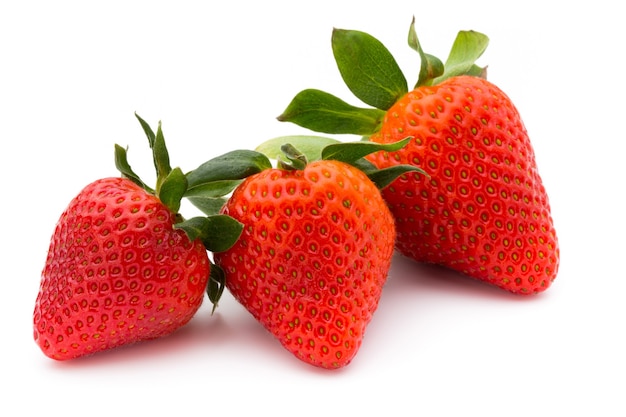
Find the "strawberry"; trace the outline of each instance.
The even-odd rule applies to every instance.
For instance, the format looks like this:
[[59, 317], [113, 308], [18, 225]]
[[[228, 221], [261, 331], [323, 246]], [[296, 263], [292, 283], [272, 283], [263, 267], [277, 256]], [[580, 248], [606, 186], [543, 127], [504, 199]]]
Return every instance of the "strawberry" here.
[[52, 238], [34, 314], [36, 340], [45, 354], [55, 359], [68, 359], [141, 340], [155, 338], [169, 334], [189, 321], [201, 304], [209, 275], [210, 267], [206, 250], [200, 240], [191, 241], [182, 230], [174, 228], [174, 214], [156, 197], [126, 178], [103, 178], [89, 184], [71, 202], [60, 218]]
[[321, 159], [310, 162], [302, 161], [297, 151], [290, 144], [283, 146], [293, 164], [266, 170], [247, 178], [237, 187], [222, 211], [243, 224], [242, 237], [228, 250], [215, 254], [215, 262], [224, 270], [226, 286], [236, 299], [291, 353], [308, 364], [329, 369], [341, 368], [351, 362], [361, 345], [365, 330], [377, 308], [390, 265], [395, 239], [395, 230], [393, 218], [375, 183], [360, 169], [341, 160], [330, 159], [330, 153], [334, 158], [343, 159], [336, 150], [351, 144], [332, 144], [325, 148]]
[[125, 150], [116, 145], [116, 160], [123, 177], [97, 179], [86, 186], [70, 203], [59, 219], [51, 239], [33, 314], [35, 340], [45, 355], [56, 360], [68, 360], [125, 345], [168, 335], [189, 322], [201, 305], [206, 290], [215, 304], [220, 294], [219, 271], [211, 266], [206, 249], [222, 250], [233, 244], [241, 230], [241, 224], [219, 213], [185, 220], [178, 212], [182, 196], [186, 195], [201, 208], [211, 206], [206, 201], [219, 200], [220, 192], [202, 192], [198, 189], [236, 179], [240, 173], [231, 173], [219, 179], [213, 168], [229, 163], [232, 158], [228, 155], [215, 158], [185, 176], [179, 168], [171, 169], [160, 125], [156, 134], [137, 116], [150, 140], [158, 175], [156, 190], [147, 187], [128, 165]]
[[366, 33], [338, 29], [333, 32], [333, 50], [341, 75], [353, 93], [372, 108], [360, 108], [349, 105], [336, 97], [318, 90], [305, 90], [298, 94], [279, 118], [318, 131], [329, 133], [349, 133], [363, 135], [373, 142], [386, 143], [410, 136], [411, 142], [405, 147], [395, 152], [377, 152], [368, 159], [380, 168], [403, 164], [411, 164], [422, 168], [428, 175], [405, 174], [382, 191], [396, 221], [398, 251], [417, 261], [439, 264], [516, 294], [535, 294], [546, 290], [557, 276], [560, 253], [547, 194], [538, 171], [534, 151], [520, 114], [509, 97], [494, 84], [486, 80], [486, 70], [473, 63], [487, 47], [488, 38], [479, 32], [460, 31], [445, 64], [423, 51], [416, 36], [413, 21], [409, 33], [409, 45], [421, 55], [421, 69], [416, 87], [409, 92], [406, 80], [388, 50], [377, 40]]

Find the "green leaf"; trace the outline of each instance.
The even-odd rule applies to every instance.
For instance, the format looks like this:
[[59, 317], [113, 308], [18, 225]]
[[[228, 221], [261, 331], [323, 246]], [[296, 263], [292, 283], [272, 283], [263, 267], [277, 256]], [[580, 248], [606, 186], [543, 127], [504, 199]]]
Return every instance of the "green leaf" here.
[[378, 109], [387, 110], [401, 97], [408, 92], [407, 82], [395, 59], [386, 47], [374, 37], [366, 33], [352, 30], [334, 29], [332, 35], [332, 48], [337, 65], [344, 81], [353, 94], [365, 103]]
[[128, 162], [127, 157], [127, 150], [124, 148], [116, 144], [115, 147], [115, 162], [116, 168], [121, 172], [122, 176], [129, 179], [139, 186], [146, 190], [148, 192], [153, 194], [155, 191], [145, 184], [140, 178], [132, 169]]
[[433, 79], [443, 74], [444, 72], [444, 65], [441, 60], [434, 56], [424, 52], [419, 41], [415, 28], [415, 18], [413, 18], [409, 31], [408, 42], [410, 47], [418, 52], [420, 59], [420, 69], [418, 81], [415, 87], [417, 87], [428, 84]]
[[[187, 173], [188, 189], [186, 196], [199, 196], [205, 190], [214, 190], [227, 184], [236, 186], [237, 182], [234, 180], [240, 180], [259, 172], [272, 167], [272, 165], [268, 158], [260, 152], [247, 150], [235, 150], [214, 158], [204, 163], [194, 170]], [[218, 196], [212, 193], [211, 196]]]
[[274, 138], [266, 141], [257, 146], [256, 151], [263, 153], [269, 158], [277, 160], [283, 156], [282, 146], [288, 143], [298, 149], [301, 153], [305, 155], [308, 161], [315, 161], [321, 159], [321, 152], [324, 147], [336, 143], [340, 143], [338, 140], [326, 137], [319, 136], [297, 135], [291, 136], [283, 136]]
[[221, 252], [230, 249], [236, 242], [239, 238], [243, 229], [243, 225], [232, 217], [221, 214], [215, 215], [206, 217], [207, 221], [205, 225], [205, 234], [202, 240], [209, 251], [214, 252]]
[[408, 136], [407, 138], [393, 143], [384, 144], [368, 141], [349, 142], [329, 145], [322, 150], [322, 159], [327, 160], [336, 160], [348, 163], [351, 163], [372, 153], [379, 151], [387, 151], [391, 152], [399, 150], [406, 146], [412, 138]]
[[421, 62], [419, 78], [416, 87], [427, 85], [435, 85], [451, 77], [461, 75], [471, 75], [486, 78], [486, 74], [485, 69], [475, 65], [475, 61], [481, 56], [486, 49], [489, 41], [488, 37], [481, 33], [474, 31], [459, 31], [446, 61], [445, 65], [437, 57], [425, 53], [422, 48], [417, 36], [415, 29], [415, 18], [413, 18], [410, 26], [408, 40], [409, 46], [419, 53]]
[[243, 228], [242, 224], [233, 218], [229, 216], [221, 214], [217, 214], [206, 217], [194, 217], [183, 221], [176, 224], [175, 227], [184, 231], [192, 241], [200, 239], [208, 251], [215, 252], [219, 252], [227, 250], [235, 243], [240, 236]]
[[169, 156], [165, 143], [164, 137], [161, 126], [161, 122], [159, 120], [157, 131], [155, 138], [154, 145], [152, 149], [154, 162], [157, 174], [157, 191], [165, 179], [170, 173], [172, 169], [170, 165]]
[[207, 294], [209, 299], [213, 305], [212, 309], [211, 314], [213, 314], [224, 291], [226, 278], [225, 274], [222, 268], [217, 265], [212, 263], [210, 266], [210, 272], [209, 281], [207, 287]]
[[206, 216], [212, 215], [219, 214], [222, 208], [226, 202], [226, 199], [221, 197], [211, 197], [202, 196], [198, 197], [187, 197], [188, 201], [189, 201], [197, 208], [203, 212]]
[[396, 165], [384, 169], [378, 170], [373, 171], [367, 174], [371, 181], [376, 185], [378, 189], [383, 189], [391, 183], [400, 176], [409, 172], [418, 172], [422, 174], [426, 175], [425, 171], [415, 166], [411, 165]]
[[297, 170], [303, 170], [306, 166], [308, 162], [306, 156], [290, 143], [286, 143], [281, 146], [284, 156], [288, 161], [285, 161], [282, 157], [279, 161], [280, 167], [284, 169]]
[[144, 120], [135, 112], [135, 116], [138, 120], [145, 133], [148, 139], [151, 150], [154, 146], [154, 144], [156, 136], [154, 132], [148, 123]]
[[306, 89], [296, 95], [278, 119], [280, 121], [293, 123], [313, 131], [334, 134], [346, 134], [369, 135], [379, 130], [385, 115], [384, 110], [355, 107], [328, 93], [315, 89]]
[[372, 163], [366, 159], [365, 158], [361, 158], [354, 161], [349, 164], [364, 172], [367, 176], [368, 174], [378, 170], [378, 168]]
[[158, 195], [158, 197], [164, 205], [165, 204], [172, 213], [178, 213], [181, 203], [181, 201], [187, 189], [187, 180], [180, 168], [175, 168], [166, 177], [161, 185]]
[[183, 230], [187, 234], [188, 238], [192, 241], [203, 238], [205, 234], [206, 217], [192, 217], [194, 218], [187, 219], [174, 225], [175, 228]]
[[157, 183], [156, 187], [157, 193], [165, 179], [170, 173], [172, 169], [170, 165], [169, 156], [165, 142], [160, 120], [159, 122], [156, 134], [154, 132], [147, 122], [140, 117], [136, 112], [135, 115], [144, 131], [148, 139], [152, 152], [154, 164], [157, 175]]
[[467, 74], [471, 74], [480, 68], [475, 65], [475, 61], [481, 56], [488, 46], [489, 38], [485, 35], [479, 32], [473, 31], [459, 31], [450, 52], [445, 64], [445, 70], [443, 75], [433, 80], [433, 84], [437, 84], [446, 79], [455, 76]]
[[243, 180], [225, 180], [219, 181], [208, 182], [197, 185], [191, 189], [187, 190], [185, 197], [189, 198], [193, 197], [200, 198], [216, 198], [225, 196], [234, 190]]
[[481, 67], [477, 65], [474, 65], [467, 71], [467, 75], [469, 75], [485, 79], [487, 79], [487, 68], [485, 67]]

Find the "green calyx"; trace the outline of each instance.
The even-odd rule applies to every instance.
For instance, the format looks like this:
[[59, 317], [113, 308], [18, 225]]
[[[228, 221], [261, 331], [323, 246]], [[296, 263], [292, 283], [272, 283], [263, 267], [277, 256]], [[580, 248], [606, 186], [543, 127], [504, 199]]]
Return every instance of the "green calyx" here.
[[271, 139], [258, 146], [256, 150], [278, 161], [278, 167], [282, 169], [295, 170], [302, 170], [310, 162], [320, 160], [336, 160], [352, 165], [364, 172], [368, 177], [379, 189], [383, 189], [398, 177], [409, 172], [426, 173], [421, 169], [411, 165], [399, 165], [382, 169], [377, 168], [364, 157], [370, 154], [380, 151], [394, 152], [401, 149], [408, 144], [411, 138], [409, 137], [394, 143], [382, 144], [368, 141], [342, 142], [330, 138], [318, 136], [284, 136]]
[[[354, 106], [329, 93], [315, 89], [306, 89], [297, 94], [282, 114], [277, 117], [279, 121], [291, 122], [313, 131], [332, 134], [352, 134], [368, 136], [379, 130], [387, 110], [403, 96], [409, 92], [408, 83], [398, 64], [387, 48], [378, 40], [367, 33], [353, 30], [333, 29], [331, 42], [334, 57], [342, 78], [355, 97], [370, 107], [362, 107]], [[479, 67], [475, 63], [485, 50], [489, 41], [487, 35], [474, 31], [459, 31], [453, 44], [445, 64], [435, 56], [425, 53], [418, 39], [415, 29], [415, 18], [410, 25], [408, 37], [408, 45], [419, 54], [420, 62], [420, 71], [414, 88], [438, 84], [451, 77], [462, 75], [468, 75], [486, 78], [486, 69]]]
[[[202, 164], [194, 170], [185, 173], [178, 167], [172, 169], [160, 122], [156, 132], [140, 117], [135, 114], [149, 142], [157, 175], [156, 187], [152, 188], [143, 182], [130, 166], [127, 159], [127, 149], [115, 144], [115, 163], [122, 176], [129, 179], [141, 187], [147, 192], [156, 196], [178, 219], [174, 227], [183, 230], [193, 242], [199, 238], [209, 252], [219, 252], [227, 250], [239, 239], [243, 227], [241, 223], [229, 216], [219, 213], [228, 196], [245, 177], [272, 167], [268, 157], [259, 152], [246, 150], [236, 150], [214, 158]], [[207, 290], [214, 311], [224, 288], [224, 274], [217, 265], [212, 264]], [[205, 215], [185, 219], [179, 214], [182, 198], [186, 198]]]

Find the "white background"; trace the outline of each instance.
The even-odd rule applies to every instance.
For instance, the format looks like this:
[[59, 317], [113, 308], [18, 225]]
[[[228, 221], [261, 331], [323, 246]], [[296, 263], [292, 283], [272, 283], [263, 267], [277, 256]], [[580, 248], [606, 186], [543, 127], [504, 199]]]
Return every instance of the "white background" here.
[[[623, 168], [624, 114], [623, 43], [626, 38], [618, 2], [397, 1], [251, 1], [247, 2], [139, 1], [7, 1], [0, 4], [0, 125], [2, 176], [1, 326], [0, 415], [148, 415], [152, 414], [241, 415], [321, 415], [526, 416], [571, 415], [626, 416], [625, 304], [624, 243]], [[405, 43], [412, 16], [425, 50], [445, 58], [458, 29], [473, 29], [488, 34], [492, 42], [479, 63], [489, 66], [489, 78], [513, 98], [532, 137], [542, 177], [549, 193], [562, 254], [559, 276], [547, 293], [531, 298], [516, 297], [440, 268], [424, 266], [396, 257], [377, 311], [354, 362], [339, 372], [316, 369], [293, 358], [226, 292], [216, 315], [210, 316], [207, 301], [192, 322], [171, 337], [71, 362], [57, 363], [42, 355], [32, 338], [32, 312], [50, 236], [61, 211], [82, 187], [97, 178], [117, 175], [113, 162], [113, 143], [128, 146], [131, 165], [151, 182], [153, 169], [145, 137], [133, 115], [135, 111], [154, 126], [161, 119], [173, 163], [188, 171], [210, 158], [235, 148], [251, 148], [277, 135], [308, 133], [275, 119], [299, 90], [312, 87], [328, 90], [354, 104], [359, 104], [343, 85], [330, 49], [332, 27], [367, 31], [381, 40], [395, 55], [412, 85], [417, 77], [418, 57]]]

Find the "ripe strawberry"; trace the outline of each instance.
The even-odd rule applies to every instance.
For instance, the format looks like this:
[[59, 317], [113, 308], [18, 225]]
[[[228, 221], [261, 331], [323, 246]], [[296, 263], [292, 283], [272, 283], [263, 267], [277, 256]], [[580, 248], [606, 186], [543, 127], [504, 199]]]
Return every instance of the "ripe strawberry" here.
[[222, 211], [243, 224], [242, 238], [227, 251], [215, 254], [215, 261], [223, 270], [226, 276], [225, 285], [238, 301], [289, 351], [306, 363], [325, 368], [339, 368], [349, 364], [360, 348], [365, 330], [377, 307], [390, 265], [395, 237], [393, 218], [376, 185], [360, 170], [342, 161], [330, 160], [316, 160], [297, 169], [276, 168], [267, 170], [247, 178], [234, 192]]
[[104, 178], [89, 184], [71, 202], [60, 218], [51, 242], [34, 313], [35, 339], [45, 354], [55, 359], [69, 359], [141, 340], [157, 338], [169, 334], [189, 321], [201, 304], [209, 275], [210, 269], [207, 252], [200, 240], [190, 241], [182, 230], [174, 228], [175, 215], [157, 198], [125, 178]]
[[[58, 360], [66, 360], [141, 341], [166, 336], [187, 323], [200, 307], [212, 270], [206, 248], [221, 250], [231, 245], [240, 233], [240, 225], [226, 216], [216, 215], [183, 220], [177, 212], [182, 196], [205, 181], [204, 168], [186, 176], [178, 169], [170, 169], [161, 129], [156, 134], [139, 118], [150, 140], [158, 173], [158, 190], [153, 190], [142, 183], [127, 163], [125, 149], [116, 146], [117, 164], [125, 177], [99, 179], [86, 186], [70, 203], [59, 219], [52, 237], [34, 309], [34, 338], [45, 355]], [[210, 287], [212, 301], [216, 301], [219, 290], [214, 282]], [[212, 231], [217, 227], [221, 230], [218, 241]], [[195, 198], [202, 198], [203, 193], [196, 193]]]
[[369, 136], [370, 141], [385, 143], [408, 137], [412, 138], [407, 146], [395, 152], [380, 152], [368, 158], [379, 168], [402, 164], [420, 166], [429, 176], [406, 174], [382, 191], [394, 215], [398, 233], [396, 246], [401, 253], [416, 260], [440, 264], [517, 294], [534, 294], [546, 290], [556, 277], [559, 263], [559, 248], [547, 194], [538, 172], [533, 148], [519, 113], [508, 96], [497, 87], [484, 79], [487, 71], [473, 64], [489, 43], [487, 37], [477, 32], [459, 32], [445, 66], [436, 58], [423, 52], [412, 25], [409, 34], [409, 43], [420, 55], [422, 64], [418, 84], [409, 92], [405, 79], [393, 58], [384, 46], [374, 38], [362, 32], [336, 30], [333, 35], [333, 49], [342, 76], [355, 95], [375, 109], [358, 109], [318, 90], [306, 90], [297, 95], [280, 119], [328, 133], [354, 133]]
[[[380, 132], [372, 137], [372, 141], [392, 141], [399, 135], [409, 135], [414, 138], [406, 149], [393, 153], [381, 153], [372, 158], [377, 167], [400, 163], [413, 163], [424, 168], [430, 177], [410, 176], [400, 179], [383, 192], [398, 223], [398, 248], [400, 252], [419, 261], [434, 262], [457, 270], [515, 293], [530, 294], [545, 290], [555, 278], [558, 264], [558, 246], [547, 195], [538, 172], [532, 147], [518, 112], [504, 93], [486, 80], [469, 76], [456, 76], [432, 87], [422, 87], [399, 100], [389, 111]], [[418, 120], [412, 115], [420, 112], [426, 115]]]

